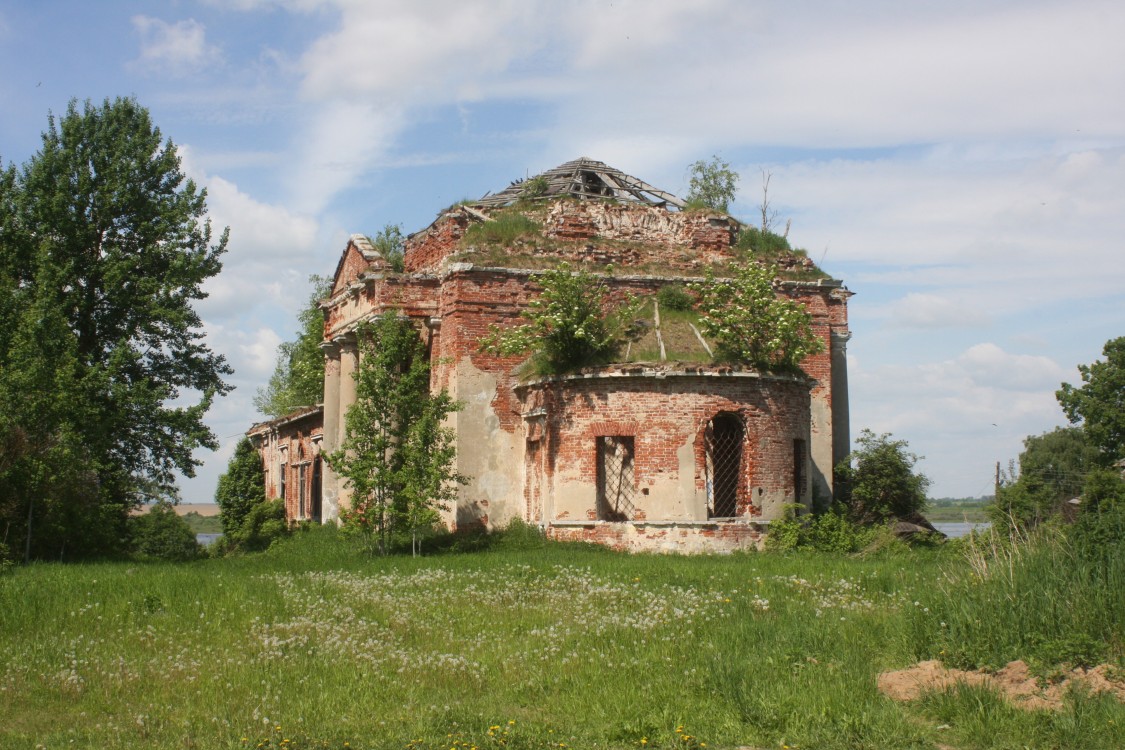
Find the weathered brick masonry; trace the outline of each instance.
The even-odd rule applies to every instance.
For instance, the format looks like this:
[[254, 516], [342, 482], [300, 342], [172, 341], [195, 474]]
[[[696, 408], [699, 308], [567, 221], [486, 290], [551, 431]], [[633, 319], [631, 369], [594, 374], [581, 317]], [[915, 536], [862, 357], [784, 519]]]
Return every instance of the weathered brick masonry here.
[[255, 425], [246, 433], [262, 456], [267, 498], [284, 498], [287, 517], [293, 521], [308, 520], [322, 521], [321, 492], [323, 466], [320, 449], [323, 437], [322, 409], [318, 406], [304, 408], [279, 418]]
[[[772, 376], [709, 365], [663, 362], [622, 364], [576, 375], [526, 383], [516, 375], [522, 359], [481, 352], [480, 342], [493, 326], [512, 326], [539, 292], [536, 271], [505, 266], [494, 249], [482, 265], [465, 245], [465, 232], [503, 202], [510, 189], [475, 206], [452, 208], [405, 244], [405, 273], [395, 274], [364, 237], [353, 237], [340, 258], [331, 296], [324, 304], [326, 365], [323, 450], [333, 451], [343, 439], [344, 414], [355, 398], [353, 374], [359, 362], [354, 330], [358, 323], [392, 309], [415, 320], [431, 352], [433, 389], [445, 388], [465, 406], [449, 419], [457, 439], [457, 470], [471, 479], [445, 520], [453, 527], [479, 523], [500, 527], [515, 517], [539, 525], [556, 537], [597, 541], [629, 549], [722, 550], [754, 545], [786, 503], [809, 504], [832, 495], [832, 466], [847, 452], [846, 343], [848, 293], [838, 281], [779, 282], [775, 291], [805, 304], [826, 350], [801, 364], [808, 377]], [[597, 162], [580, 160], [551, 171], [545, 209], [538, 212], [547, 242], [510, 251], [539, 257], [543, 268], [558, 260], [614, 265], [605, 283], [617, 294], [652, 295], [664, 285], [731, 259], [740, 225], [722, 213], [669, 211], [674, 198]], [[348, 500], [348, 489], [326, 468], [323, 480], [323, 517], [331, 520]], [[622, 186], [642, 185], [648, 202], [631, 200]], [[614, 194], [618, 202], [597, 199]]]

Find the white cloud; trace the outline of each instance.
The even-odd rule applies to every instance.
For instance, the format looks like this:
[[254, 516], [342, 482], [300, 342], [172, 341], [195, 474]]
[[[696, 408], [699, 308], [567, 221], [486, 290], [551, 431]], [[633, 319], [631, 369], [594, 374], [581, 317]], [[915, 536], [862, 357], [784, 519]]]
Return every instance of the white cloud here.
[[1012, 391], [1048, 391], [1052, 394], [1068, 372], [1048, 357], [1042, 356], [1011, 354], [992, 343], [982, 343], [970, 347], [955, 362], [955, 366], [970, 376], [975, 387], [996, 388]]
[[222, 273], [208, 280], [203, 287], [209, 296], [199, 306], [202, 314], [221, 323], [232, 316], [258, 315], [268, 317], [268, 311], [279, 308], [294, 312], [304, 301], [303, 296], [294, 297], [293, 289], [305, 289], [308, 273], [330, 273], [318, 267], [303, 271], [311, 259], [315, 261], [321, 240], [319, 222], [309, 216], [256, 200], [228, 180], [203, 172], [190, 146], [180, 146], [179, 151], [183, 171], [207, 190], [208, 215], [215, 237], [226, 227], [230, 227], [230, 239]]
[[776, 167], [770, 193], [785, 201], [782, 214], [795, 216], [791, 238], [817, 258], [827, 248], [826, 265], [862, 264], [850, 284], [900, 284], [918, 290], [882, 315], [908, 312], [907, 319], [917, 324], [945, 312], [949, 323], [979, 323], [1058, 300], [1079, 300], [1117, 293], [1123, 267], [1120, 238], [1125, 236], [1125, 150], [1116, 147], [1015, 159], [996, 159], [947, 153], [938, 158], [929, 153], [865, 161], [853, 160], [809, 161]]
[[[1048, 357], [1011, 353], [991, 342], [973, 345], [951, 359], [900, 365], [879, 364], [865, 368], [869, 355], [849, 356], [853, 437], [863, 426], [908, 440], [913, 450], [927, 458], [922, 469], [935, 480], [935, 495], [974, 495], [987, 493], [996, 461], [1006, 462], [1018, 454], [1024, 436], [1044, 432], [1065, 421], [1053, 393], [1070, 373]], [[852, 345], [863, 351], [859, 341]]]
[[206, 43], [204, 25], [191, 18], [171, 23], [145, 15], [137, 15], [132, 18], [133, 25], [141, 39], [140, 57], [136, 62], [137, 67], [145, 70], [157, 67], [175, 74], [187, 74], [216, 63], [221, 59], [221, 51], [215, 46]]
[[308, 257], [315, 248], [319, 226], [316, 220], [307, 215], [297, 214], [281, 206], [268, 204], [256, 200], [238, 189], [236, 185], [220, 177], [207, 177], [208, 202], [213, 223], [216, 227], [231, 226], [231, 253], [227, 258], [240, 261], [254, 260], [267, 262], [277, 267], [284, 267]]
[[924, 293], [911, 293], [889, 305], [886, 314], [890, 320], [889, 325], [917, 328], [954, 327], [979, 327], [990, 322], [987, 314], [971, 305], [940, 295]]
[[207, 323], [207, 340], [216, 350], [224, 352], [229, 362], [235, 371], [235, 376], [239, 382], [264, 385], [273, 372], [276, 361], [277, 350], [283, 339], [271, 327], [259, 326], [251, 330], [247, 330], [238, 325]]
[[393, 97], [402, 103], [422, 103], [455, 98], [462, 89], [473, 92], [480, 77], [504, 71], [512, 61], [533, 49], [531, 22], [533, 5], [515, 0], [504, 0], [483, 6], [462, 2], [417, 2], [406, 4], [395, 2], [340, 2], [341, 22], [338, 30], [317, 40], [302, 58], [306, 77], [301, 88], [306, 99], [321, 101], [344, 97], [377, 101]]
[[312, 111], [295, 149], [297, 156], [286, 178], [291, 194], [291, 202], [302, 211], [315, 214], [323, 210], [333, 196], [356, 185], [393, 143], [404, 122], [402, 114], [397, 108], [343, 100], [320, 103]]

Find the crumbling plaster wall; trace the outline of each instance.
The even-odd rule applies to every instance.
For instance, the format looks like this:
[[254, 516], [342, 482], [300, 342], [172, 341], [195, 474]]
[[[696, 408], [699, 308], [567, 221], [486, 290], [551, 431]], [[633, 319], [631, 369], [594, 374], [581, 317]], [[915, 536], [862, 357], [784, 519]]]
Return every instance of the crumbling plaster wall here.
[[629, 522], [697, 524], [708, 521], [704, 433], [709, 420], [722, 413], [736, 414], [746, 429], [741, 452], [737, 519], [765, 523], [780, 516], [785, 503], [810, 501], [807, 469], [800, 473], [804, 484], [795, 486], [794, 441], [809, 442], [809, 383], [802, 378], [725, 371], [705, 367], [683, 370], [618, 366], [579, 376], [555, 378], [516, 387], [527, 425], [526, 438], [538, 443], [526, 470], [529, 481], [535, 472], [542, 472], [541, 521], [550, 528], [600, 520], [597, 505], [598, 474], [596, 440], [602, 436], [622, 436], [633, 439], [633, 494]]

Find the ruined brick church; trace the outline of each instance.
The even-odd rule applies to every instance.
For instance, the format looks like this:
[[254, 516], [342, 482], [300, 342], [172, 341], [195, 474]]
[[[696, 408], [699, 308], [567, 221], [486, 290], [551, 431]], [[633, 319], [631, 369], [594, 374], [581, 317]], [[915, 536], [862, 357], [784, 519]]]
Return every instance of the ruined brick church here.
[[[724, 264], [751, 257], [739, 237], [749, 230], [725, 213], [687, 208], [682, 200], [600, 162], [583, 157], [494, 194], [444, 210], [431, 225], [406, 239], [403, 272], [395, 272], [365, 236], [353, 235], [339, 258], [330, 295], [325, 301], [325, 403], [252, 427], [249, 434], [263, 454], [269, 496], [285, 498], [290, 519], [334, 520], [349, 501], [349, 489], [319, 457], [342, 444], [347, 408], [355, 401], [354, 373], [358, 365], [357, 324], [390, 310], [414, 320], [432, 361], [431, 388], [444, 388], [465, 406], [448, 420], [456, 435], [457, 471], [470, 479], [445, 519], [450, 528], [479, 524], [500, 528], [518, 517], [556, 538], [595, 541], [626, 549], [673, 551], [727, 550], [755, 546], [787, 504], [827, 504], [833, 493], [833, 468], [849, 451], [846, 357], [848, 292], [841, 282], [825, 277], [803, 255], [786, 251], [770, 259], [783, 270], [774, 291], [803, 304], [825, 349], [801, 363], [805, 376], [772, 374], [711, 363], [710, 348], [690, 314], [661, 311], [657, 294], [663, 287], [699, 280], [708, 266], [721, 277]], [[479, 345], [491, 326], [510, 327], [539, 291], [536, 274], [563, 261], [602, 275], [609, 289], [647, 299], [641, 336], [630, 342], [618, 363], [573, 374], [528, 380], [521, 377], [522, 358], [486, 353]], [[516, 237], [488, 230], [505, 223], [520, 227]]]

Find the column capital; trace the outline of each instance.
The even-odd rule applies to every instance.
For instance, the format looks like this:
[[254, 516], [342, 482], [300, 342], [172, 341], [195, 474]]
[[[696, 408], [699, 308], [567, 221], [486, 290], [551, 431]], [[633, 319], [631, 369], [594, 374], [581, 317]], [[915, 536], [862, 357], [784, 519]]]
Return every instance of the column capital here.
[[340, 357], [340, 345], [334, 340], [327, 340], [321, 342], [319, 346], [325, 356], [334, 359]]
[[333, 338], [332, 342], [340, 348], [344, 353], [354, 354], [357, 350], [357, 334], [353, 331], [348, 331]]

